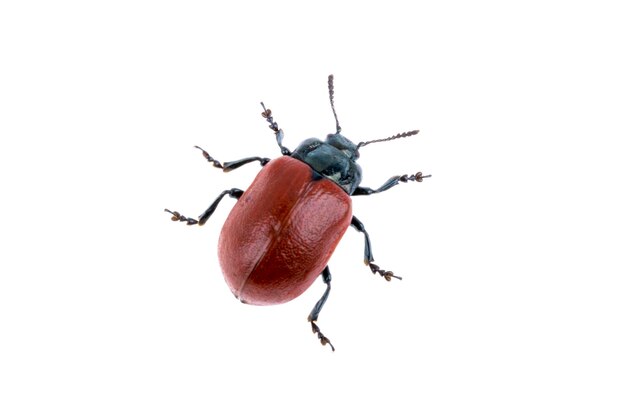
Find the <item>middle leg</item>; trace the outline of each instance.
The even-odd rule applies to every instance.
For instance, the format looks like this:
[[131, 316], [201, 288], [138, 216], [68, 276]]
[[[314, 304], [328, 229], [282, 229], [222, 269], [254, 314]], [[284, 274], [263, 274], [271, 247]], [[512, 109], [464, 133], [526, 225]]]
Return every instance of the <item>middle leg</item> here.
[[234, 188], [227, 190], [223, 191], [217, 198], [205, 211], [199, 218], [198, 220], [191, 218], [185, 216], [176, 211], [172, 211], [168, 209], [164, 210], [172, 215], [171, 221], [178, 221], [187, 223], [187, 225], [195, 225], [197, 224], [201, 226], [205, 224], [206, 222], [216, 209], [219, 204], [224, 196], [228, 195], [233, 198], [238, 199], [242, 196], [243, 190]]
[[373, 263], [374, 259], [372, 252], [370, 239], [368, 234], [362, 222], [354, 216], [352, 217], [351, 226], [353, 227], [358, 231], [364, 234], [365, 240], [364, 261], [366, 265], [370, 267], [371, 271], [375, 274], [377, 273], [383, 277], [388, 281], [391, 281], [391, 278], [403, 279], [401, 277], [397, 276], [391, 271], [387, 271], [382, 269], [377, 265]]
[[263, 166], [270, 162], [270, 158], [260, 157], [249, 157], [234, 161], [222, 163], [215, 159], [206, 151], [198, 146], [194, 147], [201, 150], [204, 158], [216, 168], [221, 169], [225, 172], [228, 172], [236, 169], [246, 164], [257, 161]]

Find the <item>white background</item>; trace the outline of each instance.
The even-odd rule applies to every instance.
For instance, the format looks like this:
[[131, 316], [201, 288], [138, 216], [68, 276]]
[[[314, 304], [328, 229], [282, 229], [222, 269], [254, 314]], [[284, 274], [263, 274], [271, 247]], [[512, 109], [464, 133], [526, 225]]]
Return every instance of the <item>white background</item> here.
[[[618, 2], [379, 2], [165, 2], [161, 1], [21, 2], [0, 5], [0, 260], [0, 416], [196, 416], [217, 415], [306, 416], [335, 415], [446, 416], [624, 416], [626, 412], [624, 157], [626, 100], [625, 26]], [[364, 184], [375, 188], [392, 175], [420, 171], [434, 175], [427, 182], [403, 184], [384, 194], [354, 198], [354, 211], [370, 231], [377, 261], [405, 278], [388, 284], [362, 266], [362, 236], [350, 229], [330, 261], [334, 288], [318, 323], [338, 349], [335, 353], [317, 343], [305, 319], [324, 288], [320, 281], [294, 302], [274, 307], [253, 307], [237, 303], [223, 281], [215, 253], [220, 228], [234, 200], [226, 199], [206, 227], [170, 223], [165, 206], [195, 217], [225, 188], [246, 188], [260, 168], [255, 164], [226, 175], [208, 165], [192, 145], [201, 145], [222, 162], [254, 155], [278, 157], [278, 148], [260, 113], [261, 99], [272, 109], [291, 149], [306, 137], [322, 137], [335, 129], [326, 91], [326, 76], [335, 73], [336, 103], [344, 134], [356, 142], [419, 128], [419, 136], [363, 148]]]

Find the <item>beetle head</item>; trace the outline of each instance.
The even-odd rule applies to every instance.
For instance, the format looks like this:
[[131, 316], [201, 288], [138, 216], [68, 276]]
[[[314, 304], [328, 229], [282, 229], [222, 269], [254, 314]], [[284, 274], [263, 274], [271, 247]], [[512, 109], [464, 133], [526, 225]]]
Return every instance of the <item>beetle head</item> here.
[[359, 158], [358, 146], [344, 136], [339, 133], [333, 134], [328, 134], [326, 138], [326, 143], [331, 146], [341, 151], [352, 161], [354, 161]]
[[362, 170], [356, 162], [360, 155], [359, 148], [372, 143], [388, 141], [417, 134], [417, 130], [402, 133], [386, 138], [373, 140], [356, 144], [341, 134], [341, 130], [334, 105], [334, 92], [333, 77], [331, 74], [328, 78], [329, 95], [331, 107], [336, 123], [336, 133], [327, 135], [325, 141], [314, 138], [303, 141], [294, 151], [291, 156], [306, 163], [320, 175], [333, 181], [351, 196], [361, 182]]
[[361, 179], [361, 169], [355, 161], [358, 157], [358, 151], [356, 145], [340, 134], [329, 134], [324, 142], [316, 138], [308, 139], [304, 141], [292, 152], [291, 156], [306, 163], [314, 170], [323, 177], [327, 178], [334, 182], [349, 194], [353, 193], [360, 183]]

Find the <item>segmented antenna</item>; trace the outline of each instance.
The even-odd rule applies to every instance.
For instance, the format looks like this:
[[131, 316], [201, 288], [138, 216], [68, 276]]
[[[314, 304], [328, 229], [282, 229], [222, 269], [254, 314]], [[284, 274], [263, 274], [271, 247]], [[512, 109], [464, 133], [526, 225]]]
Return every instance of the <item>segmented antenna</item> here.
[[361, 142], [357, 145], [357, 149], [372, 143], [388, 141], [411, 136], [415, 135], [419, 133], [419, 130], [412, 130], [414, 131], [405, 132], [397, 134], [387, 138], [368, 141], [366, 142]]
[[341, 130], [334, 105], [334, 85], [333, 83], [334, 77], [332, 74], [328, 76], [328, 83], [329, 95], [331, 106], [335, 120], [336, 120], [336, 133], [339, 134]]

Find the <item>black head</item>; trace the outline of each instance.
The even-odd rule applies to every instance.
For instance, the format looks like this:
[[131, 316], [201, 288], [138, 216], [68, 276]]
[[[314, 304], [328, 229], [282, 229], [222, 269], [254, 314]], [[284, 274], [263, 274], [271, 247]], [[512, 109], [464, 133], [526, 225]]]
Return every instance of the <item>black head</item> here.
[[349, 194], [352, 194], [361, 182], [361, 167], [355, 162], [359, 155], [358, 150], [356, 145], [339, 133], [327, 135], [325, 142], [315, 138], [308, 139], [302, 142], [291, 155], [293, 157], [306, 163], [323, 176], [335, 182]]
[[333, 75], [329, 75], [328, 84], [331, 106], [336, 123], [336, 133], [327, 135], [325, 142], [315, 138], [307, 139], [300, 144], [291, 155], [293, 157], [306, 163], [323, 176], [333, 181], [348, 193], [352, 195], [361, 182], [362, 172], [361, 167], [355, 162], [359, 157], [359, 148], [371, 143], [391, 140], [416, 134], [418, 131], [405, 132], [388, 138], [369, 141], [356, 144], [340, 134], [341, 130], [337, 117], [334, 105], [334, 94]]

